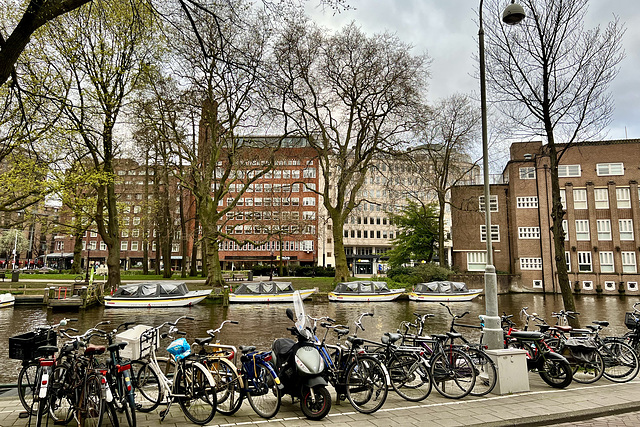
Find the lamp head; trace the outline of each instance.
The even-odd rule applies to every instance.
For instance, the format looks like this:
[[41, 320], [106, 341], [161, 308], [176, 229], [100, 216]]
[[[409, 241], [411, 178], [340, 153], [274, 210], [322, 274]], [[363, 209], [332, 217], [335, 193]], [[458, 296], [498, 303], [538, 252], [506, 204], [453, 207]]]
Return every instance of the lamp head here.
[[518, 4], [515, 4], [515, 0], [512, 0], [511, 4], [508, 5], [504, 10], [502, 19], [504, 23], [511, 25], [515, 25], [522, 21], [526, 17], [525, 12], [522, 6]]

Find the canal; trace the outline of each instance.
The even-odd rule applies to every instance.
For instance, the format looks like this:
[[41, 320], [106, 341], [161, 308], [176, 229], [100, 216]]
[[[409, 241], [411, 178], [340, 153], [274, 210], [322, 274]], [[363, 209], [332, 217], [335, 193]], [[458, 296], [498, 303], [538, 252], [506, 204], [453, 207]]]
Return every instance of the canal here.
[[[203, 303], [191, 308], [151, 309], [106, 309], [98, 307], [78, 312], [53, 312], [47, 309], [28, 307], [17, 307], [0, 310], [0, 342], [5, 343], [0, 348], [0, 358], [2, 362], [0, 372], [0, 383], [15, 383], [20, 367], [20, 361], [8, 359], [8, 337], [32, 330], [33, 326], [58, 323], [61, 318], [78, 317], [78, 322], [72, 325], [82, 332], [103, 320], [109, 320], [114, 327], [124, 322], [132, 321], [151, 326], [174, 320], [183, 314], [194, 317], [195, 321], [184, 320], [179, 326], [192, 338], [206, 336], [206, 330], [215, 329], [226, 319], [237, 320], [240, 325], [226, 325], [219, 338], [221, 342], [233, 345], [255, 345], [259, 348], [268, 349], [275, 338], [290, 336], [286, 328], [292, 325], [284, 313], [289, 304], [238, 304], [225, 307], [215, 303]], [[347, 324], [354, 330], [353, 322], [361, 312], [372, 311], [375, 317], [364, 319], [363, 323], [366, 330], [358, 335], [366, 338], [377, 339], [385, 332], [396, 330], [402, 320], [412, 320], [414, 312], [433, 313], [436, 317], [429, 320], [427, 333], [437, 333], [447, 330], [451, 319], [445, 308], [438, 304], [407, 301], [368, 303], [331, 303], [326, 301], [305, 301], [306, 313], [315, 317], [328, 316], [340, 323]], [[610, 335], [623, 334], [627, 330], [624, 324], [624, 313], [631, 310], [633, 303], [639, 300], [636, 296], [610, 296], [576, 295], [576, 303], [583, 325], [595, 320], [608, 320], [612, 324], [605, 332]], [[561, 297], [557, 295], [525, 294], [513, 294], [499, 296], [499, 310], [514, 315], [515, 323], [521, 324], [518, 314], [522, 307], [529, 306], [529, 313], [537, 313], [549, 323], [555, 323], [551, 313], [563, 307]], [[453, 313], [471, 312], [465, 318], [466, 323], [478, 324], [478, 316], [485, 312], [484, 299], [480, 297], [471, 302], [450, 303]]]

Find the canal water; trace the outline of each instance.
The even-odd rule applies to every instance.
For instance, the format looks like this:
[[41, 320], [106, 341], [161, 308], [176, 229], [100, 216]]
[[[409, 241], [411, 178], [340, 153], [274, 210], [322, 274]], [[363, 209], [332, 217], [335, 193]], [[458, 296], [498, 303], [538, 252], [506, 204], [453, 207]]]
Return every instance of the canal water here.
[[[20, 367], [20, 361], [8, 359], [8, 337], [29, 331], [37, 325], [54, 324], [65, 318], [78, 317], [78, 322], [71, 325], [82, 332], [103, 320], [110, 320], [113, 327], [125, 322], [132, 321], [151, 326], [174, 320], [181, 315], [190, 315], [195, 321], [184, 320], [179, 324], [180, 329], [188, 333], [188, 338], [205, 337], [207, 329], [215, 329], [226, 319], [237, 320], [239, 325], [226, 324], [219, 337], [222, 343], [234, 345], [254, 345], [261, 349], [268, 349], [275, 338], [290, 336], [286, 328], [292, 325], [285, 313], [285, 309], [293, 304], [235, 304], [225, 308], [216, 303], [202, 303], [190, 308], [150, 309], [106, 309], [98, 307], [78, 312], [53, 312], [47, 309], [28, 307], [16, 307], [0, 310], [0, 342], [4, 343], [0, 348], [0, 383], [15, 383]], [[414, 312], [435, 314], [435, 318], [428, 320], [427, 333], [440, 333], [448, 330], [451, 318], [445, 308], [436, 303], [424, 303], [409, 301], [366, 303], [334, 303], [326, 301], [306, 301], [305, 306], [306, 313], [315, 317], [328, 316], [340, 323], [349, 325], [354, 332], [353, 322], [361, 312], [373, 312], [374, 316], [363, 319], [365, 330], [357, 335], [376, 340], [385, 332], [394, 332], [402, 320], [412, 320]], [[577, 295], [576, 300], [577, 309], [581, 314], [581, 323], [587, 324], [594, 320], [608, 320], [612, 325], [605, 331], [609, 335], [619, 335], [627, 331], [624, 325], [624, 312], [631, 311], [633, 303], [640, 300], [637, 296], [611, 296]], [[523, 324], [518, 315], [522, 307], [529, 307], [528, 313], [537, 313], [551, 324], [556, 323], [551, 314], [563, 308], [561, 297], [557, 295], [525, 294], [513, 294], [499, 296], [499, 311], [514, 315], [517, 325]], [[453, 313], [459, 314], [470, 311], [463, 321], [470, 324], [479, 324], [478, 315], [485, 313], [485, 301], [480, 297], [471, 302], [450, 303]], [[333, 343], [334, 337], [329, 337], [328, 341]], [[467, 333], [473, 336], [474, 330]]]

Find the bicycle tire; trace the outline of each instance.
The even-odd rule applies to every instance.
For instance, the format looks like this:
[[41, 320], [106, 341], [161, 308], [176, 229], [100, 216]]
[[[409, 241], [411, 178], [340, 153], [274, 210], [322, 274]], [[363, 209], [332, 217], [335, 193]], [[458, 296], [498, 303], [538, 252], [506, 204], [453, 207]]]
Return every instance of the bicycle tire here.
[[214, 383], [205, 367], [196, 362], [186, 362], [182, 368], [176, 371], [175, 382], [183, 396], [178, 397], [178, 402], [183, 412], [188, 419], [195, 424], [203, 425], [212, 420], [215, 414], [217, 405], [216, 396], [216, 388]]
[[434, 386], [439, 393], [445, 397], [455, 399], [459, 399], [468, 395], [472, 390], [475, 385], [475, 369], [471, 360], [466, 354], [456, 349], [448, 348], [442, 352], [434, 355], [431, 359], [430, 373]]
[[114, 397], [114, 402], [118, 401], [122, 408], [120, 409], [124, 412], [128, 427], [136, 427], [137, 424], [136, 411], [135, 395], [133, 392], [133, 386], [131, 392], [127, 391], [125, 381], [121, 378], [120, 384], [117, 388], [121, 389], [118, 393], [118, 398]]
[[104, 401], [102, 398], [101, 382], [99, 377], [93, 373], [87, 376], [80, 399], [80, 410], [78, 414], [79, 424], [82, 427], [98, 427], [102, 425], [103, 416], [105, 411], [103, 405]]
[[550, 386], [556, 388], [565, 388], [572, 382], [573, 376], [573, 372], [568, 360], [553, 359], [548, 357], [543, 356], [541, 366], [538, 371], [539, 376]]
[[242, 387], [240, 374], [232, 363], [226, 359], [219, 358], [205, 360], [205, 366], [209, 369], [216, 384], [217, 404], [217, 411], [224, 415], [230, 416], [234, 414], [240, 409], [243, 399]]
[[[353, 407], [359, 412], [369, 414], [375, 412], [382, 407], [386, 400], [388, 394], [387, 379], [387, 372], [383, 365], [376, 359], [370, 356], [362, 356], [353, 361], [346, 370], [346, 394], [347, 398]], [[366, 404], [373, 402], [370, 406]]]
[[[279, 410], [281, 403], [281, 392], [276, 383], [275, 379], [269, 369], [260, 363], [255, 366], [255, 377], [251, 379], [247, 379], [246, 389], [247, 387], [246, 396], [248, 401], [253, 410], [261, 417], [267, 419], [271, 418], [276, 415]], [[243, 378], [246, 378], [246, 374], [243, 370]]]
[[636, 377], [640, 368], [638, 357], [634, 350], [627, 344], [618, 340], [606, 340], [597, 348], [603, 357], [605, 366], [603, 376], [610, 381], [618, 383], [622, 383], [630, 381]]
[[579, 383], [590, 384], [599, 380], [604, 375], [604, 362], [600, 352], [594, 349], [592, 356], [592, 360], [588, 361], [576, 361], [575, 363], [571, 363], [573, 370], [573, 380]]
[[19, 373], [17, 382], [19, 399], [23, 407], [28, 414], [32, 415], [33, 396], [35, 388], [37, 372], [39, 367], [39, 362], [32, 360], [22, 367]]
[[135, 405], [137, 411], [148, 413], [156, 409], [163, 399], [163, 394], [158, 376], [149, 363], [138, 360], [131, 362], [132, 375], [131, 379], [134, 390], [136, 390], [135, 395]]
[[68, 424], [72, 419], [75, 411], [72, 399], [70, 395], [71, 391], [68, 384], [70, 381], [68, 377], [68, 372], [69, 366], [64, 363], [56, 366], [50, 379], [48, 402], [49, 406], [49, 413], [55, 424]]
[[393, 355], [387, 366], [392, 387], [396, 393], [406, 400], [414, 402], [423, 400], [430, 394], [433, 384], [426, 364], [417, 353], [401, 353]]
[[119, 420], [117, 414], [116, 408], [114, 402], [104, 402], [103, 407], [103, 416], [101, 426], [106, 427], [119, 427]]
[[489, 394], [494, 389], [497, 382], [497, 370], [495, 364], [489, 356], [482, 350], [475, 348], [469, 348], [465, 351], [471, 360], [475, 369], [476, 378], [474, 386], [469, 394], [473, 396], [483, 396]]
[[45, 416], [45, 415], [47, 411], [47, 406], [46, 400], [42, 399], [39, 399], [34, 402], [35, 408], [34, 413], [35, 411], [36, 419], [36, 427], [40, 427], [46, 424], [43, 424]]

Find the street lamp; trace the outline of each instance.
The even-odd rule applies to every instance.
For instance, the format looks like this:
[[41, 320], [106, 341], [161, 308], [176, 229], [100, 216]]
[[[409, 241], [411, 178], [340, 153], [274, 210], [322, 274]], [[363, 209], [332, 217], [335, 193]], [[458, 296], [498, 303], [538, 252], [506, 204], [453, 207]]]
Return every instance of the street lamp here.
[[[486, 315], [484, 321], [484, 337], [489, 349], [496, 349], [503, 348], [503, 334], [498, 313], [497, 282], [495, 267], [493, 263], [493, 252], [491, 234], [490, 191], [488, 155], [487, 105], [486, 94], [485, 59], [483, 17], [483, 0], [480, 0], [479, 13], [479, 49], [482, 131], [483, 167], [484, 191], [484, 202], [486, 241], [486, 262], [484, 278]], [[504, 9], [502, 21], [510, 25], [518, 24], [525, 16], [524, 9], [513, 1]]]

